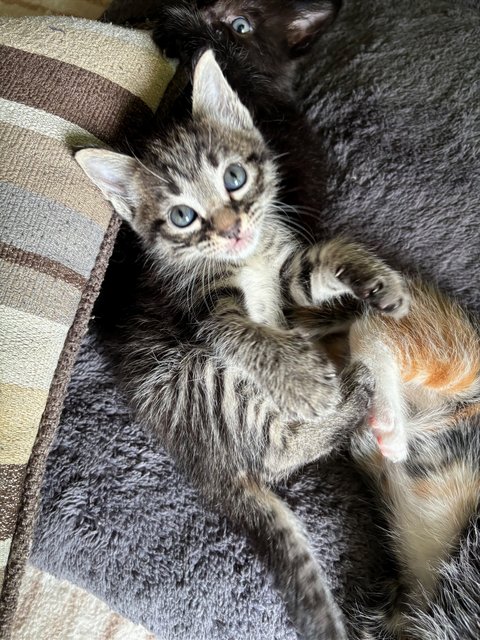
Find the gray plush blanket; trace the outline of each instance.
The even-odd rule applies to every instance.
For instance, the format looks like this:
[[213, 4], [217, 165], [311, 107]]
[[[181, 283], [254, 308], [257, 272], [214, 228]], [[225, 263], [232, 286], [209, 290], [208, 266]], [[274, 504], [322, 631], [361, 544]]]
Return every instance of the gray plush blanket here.
[[329, 153], [328, 199], [322, 212], [322, 226], [328, 234], [340, 232], [366, 243], [395, 266], [433, 282], [471, 308], [480, 311], [480, 90], [480, 0], [344, 0], [344, 8], [334, 29], [326, 35], [317, 50], [314, 72], [310, 62], [301, 79], [299, 90], [311, 120], [315, 122]]
[[[292, 640], [296, 637], [286, 620], [283, 604], [271, 585], [268, 573], [251, 543], [223, 519], [203, 508], [196, 493], [177, 472], [173, 463], [139, 424], [134, 423], [117, 389], [103, 344], [92, 333], [84, 344], [74, 372], [59, 431], [48, 461], [40, 520], [37, 527], [33, 561], [42, 568], [90, 590], [126, 616], [154, 631], [163, 640]], [[340, 600], [351, 611], [358, 596], [367, 591], [381, 565], [381, 555], [372, 524], [367, 494], [352, 468], [338, 458], [310, 468], [280, 490], [308, 527], [320, 559]]]
[[[338, 23], [316, 51], [318, 66], [315, 77], [306, 73], [301, 88], [325, 138], [333, 170], [329, 178], [329, 195], [324, 214], [325, 228], [346, 232], [368, 243], [395, 264], [419, 272], [480, 311], [480, 1], [448, 2], [444, 0], [348, 0]], [[195, 492], [177, 473], [172, 462], [130, 416], [114, 382], [104, 344], [92, 333], [85, 343], [75, 370], [57, 439], [49, 458], [33, 555], [33, 562], [94, 592], [130, 618], [143, 623], [164, 640], [281, 640], [294, 638], [281, 602], [270, 585], [267, 571], [251, 543], [219, 517], [204, 509]], [[351, 466], [338, 458], [307, 469], [280, 490], [307, 526], [336, 595], [353, 620], [355, 598], [370, 591], [381, 566], [381, 537], [373, 524], [368, 495]]]

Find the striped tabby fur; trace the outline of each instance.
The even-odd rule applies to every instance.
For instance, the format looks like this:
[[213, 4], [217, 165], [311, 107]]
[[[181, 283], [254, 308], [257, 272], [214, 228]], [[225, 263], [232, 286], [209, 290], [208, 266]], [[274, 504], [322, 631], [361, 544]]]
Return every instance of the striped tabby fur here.
[[[371, 307], [400, 318], [408, 309], [409, 297], [401, 277], [361, 247], [341, 240], [304, 248], [289, 228], [277, 202], [277, 166], [248, 112], [226, 82], [211, 52], [205, 53], [197, 64], [193, 84], [193, 116], [151, 142], [141, 160], [98, 149], [86, 149], [77, 153], [76, 160], [138, 234], [154, 264], [141, 315], [127, 333], [123, 361], [124, 384], [140, 417], [157, 431], [162, 442], [211, 503], [259, 536], [268, 548], [277, 582], [301, 636], [309, 640], [346, 638], [344, 624], [299, 521], [269, 487], [305, 464], [347, 443], [354, 428], [365, 420], [372, 393], [371, 377], [361, 364], [339, 375], [327, 350], [311, 342], [307, 329], [290, 327], [284, 310], [300, 305], [313, 307], [327, 299], [350, 293], [365, 300]], [[225, 170], [232, 162], [244, 166], [247, 183], [228, 193], [224, 183]], [[192, 208], [199, 214], [183, 229], [172, 222], [172, 207], [182, 204]]]

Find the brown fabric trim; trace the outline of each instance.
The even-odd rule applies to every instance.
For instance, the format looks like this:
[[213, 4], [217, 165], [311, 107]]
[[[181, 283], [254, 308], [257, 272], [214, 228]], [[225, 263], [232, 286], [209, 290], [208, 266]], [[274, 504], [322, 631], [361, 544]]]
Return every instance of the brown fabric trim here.
[[125, 127], [145, 127], [145, 121], [152, 118], [152, 112], [142, 100], [125, 89], [105, 78], [79, 67], [37, 54], [30, 53], [0, 44], [0, 58], [2, 62], [0, 69], [0, 97], [52, 113], [87, 130], [98, 138], [109, 143], [125, 139]]
[[2, 497], [2, 501], [0, 505], [0, 540], [5, 540], [12, 537], [14, 531], [17, 516], [18, 498], [21, 494], [21, 489], [24, 481], [26, 469], [26, 465], [8, 464], [2, 464], [0, 467], [0, 494]]
[[56, 431], [69, 381], [81, 340], [86, 332], [94, 301], [98, 295], [121, 222], [115, 215], [111, 220], [104, 238], [93, 270], [85, 289], [73, 324], [69, 331], [53, 380], [47, 405], [41, 421], [40, 427], [27, 470], [22, 500], [5, 576], [4, 586], [0, 599], [0, 633], [2, 640], [10, 640], [12, 632], [12, 624], [17, 606], [19, 589], [29, 552], [37, 512], [39, 495], [47, 456]]
[[59, 279], [81, 290], [85, 286], [86, 280], [84, 277], [67, 267], [51, 259], [32, 252], [27, 251], [6, 243], [0, 241], [0, 258], [10, 263], [29, 268], [57, 279]]

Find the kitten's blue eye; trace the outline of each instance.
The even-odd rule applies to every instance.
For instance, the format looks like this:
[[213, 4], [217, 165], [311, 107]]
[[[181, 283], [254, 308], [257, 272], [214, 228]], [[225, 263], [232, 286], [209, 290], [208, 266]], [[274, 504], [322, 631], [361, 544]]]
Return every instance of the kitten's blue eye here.
[[246, 182], [247, 178], [247, 174], [244, 168], [239, 164], [234, 163], [228, 166], [225, 172], [224, 177], [224, 183], [227, 191], [232, 192], [237, 190], [241, 188]]
[[253, 28], [250, 22], [244, 17], [241, 16], [234, 19], [231, 25], [234, 31], [242, 35], [251, 32]]
[[176, 226], [182, 228], [186, 227], [193, 223], [196, 218], [198, 217], [196, 212], [192, 208], [184, 205], [173, 206], [169, 213], [171, 222]]

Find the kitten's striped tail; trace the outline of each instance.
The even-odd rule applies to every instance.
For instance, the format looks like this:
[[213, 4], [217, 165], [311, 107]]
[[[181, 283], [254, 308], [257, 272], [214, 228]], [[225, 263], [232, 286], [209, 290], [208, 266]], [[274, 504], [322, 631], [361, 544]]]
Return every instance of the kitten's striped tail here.
[[314, 556], [302, 526], [288, 506], [268, 488], [251, 479], [243, 478], [233, 493], [231, 505], [233, 518], [248, 528], [267, 553], [276, 584], [286, 603], [289, 615], [302, 640], [346, 640], [347, 636], [343, 621], [343, 616], [328, 587], [323, 573]]

